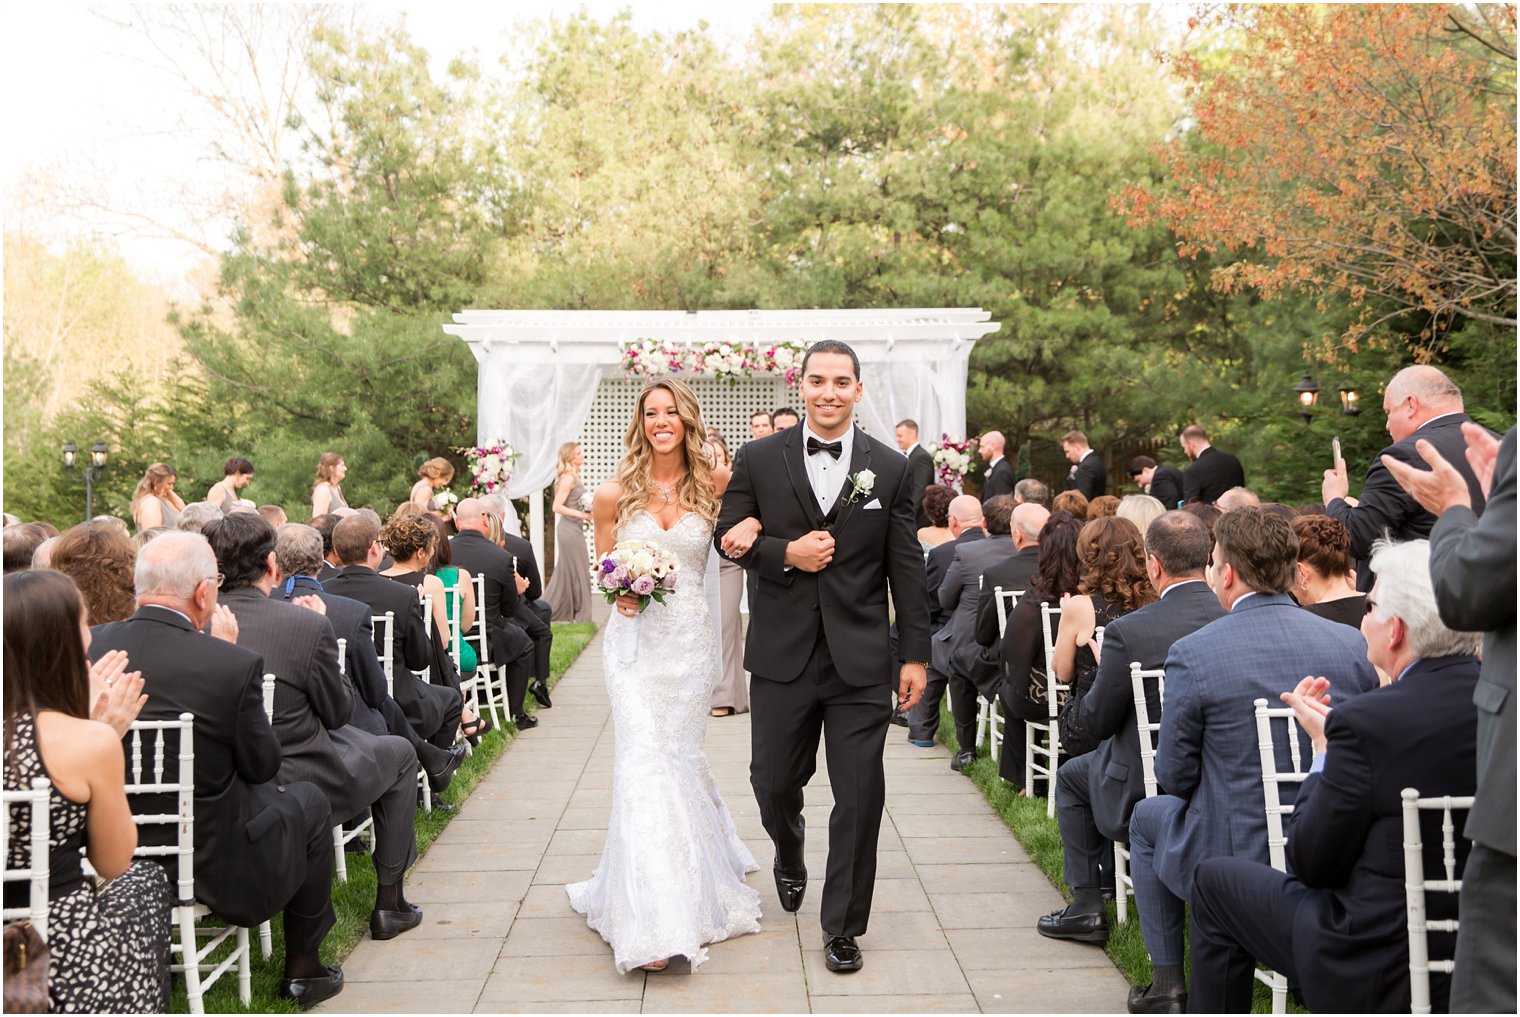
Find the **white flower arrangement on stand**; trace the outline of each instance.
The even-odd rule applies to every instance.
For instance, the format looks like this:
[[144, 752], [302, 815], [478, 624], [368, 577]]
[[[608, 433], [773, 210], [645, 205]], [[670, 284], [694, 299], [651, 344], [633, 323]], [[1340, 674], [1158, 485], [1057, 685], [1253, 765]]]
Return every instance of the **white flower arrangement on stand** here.
[[645, 379], [680, 373], [710, 375], [734, 385], [741, 378], [767, 374], [782, 376], [788, 386], [795, 386], [803, 355], [809, 344], [801, 341], [789, 341], [763, 346], [745, 342], [712, 342], [687, 346], [642, 338], [627, 344], [622, 349], [622, 364], [628, 380]]

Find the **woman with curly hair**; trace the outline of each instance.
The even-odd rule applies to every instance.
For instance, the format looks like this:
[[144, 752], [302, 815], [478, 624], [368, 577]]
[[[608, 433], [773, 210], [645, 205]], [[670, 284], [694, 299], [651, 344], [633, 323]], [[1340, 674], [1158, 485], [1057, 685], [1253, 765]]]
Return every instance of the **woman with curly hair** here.
[[71, 577], [79, 589], [87, 611], [88, 624], [92, 626], [128, 618], [135, 612], [135, 568], [136, 550], [131, 539], [117, 526], [93, 521], [73, 527], [60, 536], [52, 546], [50, 567]]
[[1076, 548], [1082, 574], [1077, 595], [1063, 599], [1059, 628], [1054, 638], [1053, 663], [1059, 681], [1071, 687], [1061, 711], [1061, 748], [1068, 756], [1077, 756], [1096, 748], [1098, 742], [1069, 720], [1096, 678], [1101, 650], [1094, 640], [1095, 629], [1157, 600], [1146, 570], [1143, 535], [1133, 523], [1114, 515], [1091, 520], [1080, 531]]
[[929, 550], [954, 538], [948, 526], [948, 516], [949, 505], [957, 493], [951, 487], [941, 484], [933, 484], [926, 487], [923, 497], [923, 503], [930, 525], [919, 529], [917, 536], [926, 554]]
[[154, 463], [147, 468], [135, 491], [131, 501], [131, 509], [134, 520], [139, 531], [159, 526], [174, 527], [185, 508], [185, 502], [174, 490], [178, 472], [165, 463]]
[[1302, 607], [1319, 616], [1360, 629], [1364, 613], [1365, 595], [1356, 591], [1356, 579], [1350, 552], [1350, 537], [1348, 528], [1338, 520], [1321, 514], [1299, 516], [1290, 521], [1300, 544], [1292, 593]]
[[1067, 511], [1053, 511], [1040, 533], [1037, 569], [1034, 583], [1009, 614], [1000, 653], [1003, 681], [998, 694], [1008, 720], [1000, 763], [1000, 777], [1023, 790], [1026, 737], [1024, 722], [1048, 720], [1046, 665], [1041, 614], [1041, 604], [1059, 605], [1064, 597], [1076, 592], [1080, 583], [1076, 545], [1083, 524]]
[[1089, 501], [1083, 493], [1075, 490], [1067, 490], [1056, 494], [1052, 502], [1052, 511], [1067, 511], [1077, 520], [1085, 522], [1089, 517]]

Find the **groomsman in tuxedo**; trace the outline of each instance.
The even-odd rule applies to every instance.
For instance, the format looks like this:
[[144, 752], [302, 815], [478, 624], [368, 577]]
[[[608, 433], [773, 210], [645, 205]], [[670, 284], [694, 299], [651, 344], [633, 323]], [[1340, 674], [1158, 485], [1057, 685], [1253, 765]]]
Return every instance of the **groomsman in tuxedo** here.
[[981, 498], [983, 505], [998, 495], [1012, 495], [1017, 479], [1012, 465], [1008, 463], [1005, 457], [1006, 440], [1002, 433], [994, 430], [981, 435], [978, 445], [978, 453], [988, 464], [988, 470]]
[[1180, 508], [1184, 501], [1185, 480], [1182, 471], [1170, 466], [1158, 464], [1156, 460], [1148, 456], [1141, 455], [1131, 459], [1128, 465], [1129, 475], [1145, 492], [1160, 501], [1167, 511]]
[[790, 407], [780, 407], [773, 412], [772, 417], [773, 431], [781, 431], [796, 426], [800, 419], [796, 411]]
[[[801, 388], [808, 415], [806, 422], [739, 449], [713, 538], [721, 552], [730, 527], [753, 515], [764, 529], [748, 552], [733, 559], [761, 576], [744, 660], [752, 676], [752, 779], [763, 825], [777, 847], [773, 873], [783, 910], [798, 911], [806, 888], [802, 791], [814, 772], [819, 739], [822, 734], [836, 803], [830, 815], [828, 862], [820, 912], [825, 967], [834, 972], [855, 972], [864, 964], [856, 937], [866, 933], [876, 874], [876, 847], [885, 800], [883, 754], [895, 683], [900, 704], [910, 709], [923, 694], [930, 641], [922, 555], [914, 524], [915, 494], [906, 459], [850, 423], [862, 393], [858, 356], [844, 343], [826, 339], [811, 346], [803, 359]], [[889, 601], [895, 605], [901, 665], [894, 675], [889, 638]]]
[[1090, 501], [1107, 492], [1106, 468], [1100, 456], [1092, 449], [1086, 436], [1080, 431], [1073, 430], [1066, 433], [1061, 440], [1062, 452], [1073, 465], [1066, 482], [1067, 488], [1078, 491]]
[[1414, 447], [1418, 441], [1426, 441], [1460, 474], [1468, 489], [1469, 505], [1478, 516], [1484, 512], [1484, 495], [1467, 459], [1463, 424], [1473, 424], [1465, 412], [1461, 391], [1439, 369], [1419, 364], [1399, 371], [1384, 389], [1383, 410], [1387, 416], [1386, 429], [1394, 441], [1369, 465], [1358, 504], [1348, 503], [1349, 483], [1344, 461], [1337, 462], [1334, 469], [1325, 471], [1322, 489], [1325, 514], [1344, 523], [1350, 532], [1352, 557], [1357, 560], [1358, 587], [1365, 592], [1370, 586], [1370, 571], [1364, 567], [1374, 541], [1384, 537], [1400, 542], [1428, 537], [1437, 518], [1403, 489], [1384, 464], [1384, 456], [1423, 470], [1427, 466]]
[[932, 455], [919, 444], [919, 427], [916, 421], [905, 418], [895, 426], [895, 435], [898, 448], [908, 457], [910, 473], [916, 494], [916, 522], [919, 528], [928, 527], [929, 520], [923, 505], [924, 490], [934, 482], [935, 469]]
[[1197, 502], [1213, 505], [1224, 492], [1232, 488], [1245, 486], [1245, 476], [1240, 462], [1235, 456], [1212, 447], [1203, 428], [1197, 425], [1190, 425], [1181, 432], [1180, 439], [1181, 447], [1192, 463], [1184, 473], [1184, 503]]

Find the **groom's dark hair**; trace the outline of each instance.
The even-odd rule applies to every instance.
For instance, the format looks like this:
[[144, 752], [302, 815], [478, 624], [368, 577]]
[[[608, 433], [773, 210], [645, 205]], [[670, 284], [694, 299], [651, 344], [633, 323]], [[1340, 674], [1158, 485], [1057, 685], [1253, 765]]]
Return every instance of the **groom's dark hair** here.
[[861, 380], [860, 366], [857, 354], [848, 344], [837, 340], [821, 340], [810, 346], [805, 352], [801, 367], [800, 376], [805, 377], [809, 358], [816, 353], [828, 353], [845, 355], [850, 358], [856, 380]]

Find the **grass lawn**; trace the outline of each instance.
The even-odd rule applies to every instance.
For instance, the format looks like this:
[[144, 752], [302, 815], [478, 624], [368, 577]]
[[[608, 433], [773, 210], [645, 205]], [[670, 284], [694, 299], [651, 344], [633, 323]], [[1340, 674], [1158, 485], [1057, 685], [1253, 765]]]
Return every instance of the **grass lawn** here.
[[[326, 963], [339, 964], [366, 934], [376, 891], [374, 868], [368, 854], [349, 854], [347, 884], [334, 881], [333, 901], [337, 922], [323, 942], [322, 955]], [[268, 962], [261, 959], [256, 931], [250, 934], [253, 958], [251, 1012], [299, 1013], [297, 1005], [277, 994], [283, 968], [282, 926], [278, 916], [272, 923], [274, 950]], [[482, 738], [481, 743], [461, 766], [441, 798], [455, 804], [461, 804], [506, 749], [515, 735], [497, 728]], [[550, 685], [555, 685], [596, 633], [595, 624], [554, 624]], [[238, 998], [236, 974], [234, 970], [223, 976], [203, 999], [207, 1013], [243, 1012]], [[415, 827], [420, 858], [450, 821], [453, 814], [439, 811], [426, 812], [418, 810]], [[176, 979], [171, 1012], [187, 1013], [188, 1007], [182, 979]], [[526, 708], [531, 714], [537, 706], [530, 695]], [[552, 726], [552, 714], [544, 720]]]
[[[968, 774], [1046, 876], [1069, 900], [1070, 896], [1062, 880], [1063, 861], [1062, 842], [1056, 819], [1047, 816], [1045, 797], [1025, 798], [999, 776], [997, 763], [990, 758], [985, 747], [981, 747], [975, 760], [963, 773]], [[1117, 924], [1114, 903], [1105, 904], [1111, 935], [1105, 949], [1123, 975], [1133, 984], [1148, 984], [1152, 976], [1150, 961], [1141, 936], [1132, 898], [1128, 922]], [[947, 696], [942, 701], [938, 738], [954, 753], [960, 751]], [[1258, 981], [1254, 988], [1253, 1013], [1271, 1013], [1270, 991]], [[1289, 997], [1289, 1012], [1304, 1013]], [[1037, 780], [1035, 788], [1043, 792], [1043, 783]], [[1115, 1010], [1123, 1007], [1123, 1001], [1115, 1001]]]

